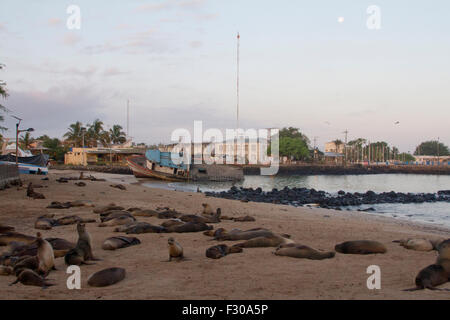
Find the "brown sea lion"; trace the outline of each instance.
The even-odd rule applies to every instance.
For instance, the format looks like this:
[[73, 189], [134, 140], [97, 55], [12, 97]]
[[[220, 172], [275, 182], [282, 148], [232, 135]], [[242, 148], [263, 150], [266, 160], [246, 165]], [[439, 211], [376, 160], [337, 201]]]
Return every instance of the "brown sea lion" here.
[[[138, 217], [138, 216], [143, 217], [153, 217], [158, 216], [159, 213], [157, 211], [149, 209], [145, 209], [143, 210], [138, 210], [132, 211], [133, 215], [133, 216]], [[128, 210], [128, 211], [132, 212], [129, 210]]]
[[39, 266], [39, 260], [37, 256], [25, 256], [25, 258], [19, 260], [14, 264], [13, 269], [15, 275], [18, 276], [22, 270], [29, 269], [38, 272]]
[[0, 276], [6, 276], [14, 274], [13, 268], [9, 266], [0, 266]]
[[105, 240], [102, 246], [102, 249], [107, 250], [114, 250], [140, 244], [140, 240], [134, 237], [129, 237], [119, 236], [117, 237], [112, 237]]
[[134, 216], [129, 212], [121, 210], [114, 210], [112, 211], [108, 211], [104, 213], [101, 213], [100, 216], [101, 221], [104, 222], [120, 217], [124, 216], [129, 217], [135, 220], [136, 220]]
[[178, 219], [170, 219], [172, 220], [164, 221], [161, 225], [162, 227], [167, 228], [172, 226], [176, 226], [183, 225], [184, 223], [184, 222]]
[[169, 256], [169, 262], [173, 259], [175, 259], [179, 261], [183, 259], [184, 258], [183, 247], [173, 238], [171, 236], [168, 240]]
[[55, 269], [55, 261], [54, 252], [52, 247], [49, 242], [42, 238], [41, 232], [38, 232], [36, 241], [37, 247], [37, 257], [39, 262], [38, 273], [46, 275], [51, 271], [49, 270]]
[[[15, 256], [19, 257], [28, 255], [33, 256], [37, 255], [37, 251], [38, 247], [36, 243], [29, 244], [29, 245], [21, 243], [11, 242], [10, 247], [9, 253], [11, 256]], [[49, 242], [53, 249], [55, 258], [61, 257], [65, 255], [69, 250], [74, 248], [76, 245], [64, 239], [56, 238], [46, 238], [45, 240]]]
[[440, 260], [441, 259], [445, 259], [450, 260], [450, 239], [447, 239], [447, 240], [440, 242], [437, 246], [437, 248]]
[[0, 246], [4, 246], [8, 245], [13, 241], [17, 242], [21, 242], [26, 244], [30, 244], [36, 240], [35, 236], [30, 236], [23, 234], [15, 232], [6, 232], [8, 233], [0, 234]]
[[234, 220], [236, 222], [253, 222], [257, 220], [255, 218], [248, 215], [246, 216], [233, 218], [232, 220]]
[[42, 194], [35, 191], [34, 190], [32, 183], [31, 181], [28, 185], [27, 190], [27, 196], [32, 198], [35, 199], [45, 199], [45, 196]]
[[321, 252], [310, 247], [298, 244], [292, 243], [291, 244], [283, 245], [277, 248], [274, 254], [280, 256], [287, 256], [295, 258], [304, 258], [314, 260], [320, 260], [333, 258], [335, 256], [335, 252]]
[[112, 184], [114, 185], [110, 185], [110, 187], [122, 190], [127, 190], [125, 186], [121, 184]]
[[10, 286], [15, 284], [19, 282], [25, 285], [30, 286], [38, 286], [44, 288], [49, 287], [47, 286], [52, 286], [55, 284], [50, 283], [45, 279], [32, 270], [28, 269], [23, 269], [17, 277], [16, 281], [10, 284]]
[[205, 215], [213, 215], [214, 213], [214, 212], [211, 206], [207, 203], [202, 203], [203, 211], [202, 209], [202, 214]]
[[125, 216], [121, 216], [113, 218], [112, 218], [105, 221], [99, 224], [98, 227], [118, 226], [121, 225], [128, 225], [135, 222], [137, 220], [133, 217]]
[[66, 253], [72, 249], [76, 247], [76, 244], [60, 238], [46, 238], [45, 240], [49, 242], [53, 249], [54, 254], [55, 258], [61, 257], [65, 256]]
[[46, 215], [44, 216], [38, 217], [38, 218], [35, 222], [34, 228], [36, 229], [45, 230], [49, 230], [53, 228], [56, 224], [56, 220]]
[[64, 258], [67, 265], [75, 265], [88, 264], [87, 261], [92, 260], [99, 260], [94, 258], [92, 251], [91, 238], [85, 227], [85, 224], [79, 223], [77, 224], [78, 240], [75, 248], [71, 250], [66, 254]]
[[226, 229], [222, 228], [218, 228], [217, 230], [208, 230], [203, 232], [203, 234], [210, 237], [214, 237], [216, 238], [218, 237], [222, 234], [226, 232]]
[[132, 234], [153, 233], [162, 233], [167, 232], [166, 228], [159, 226], [152, 225], [148, 223], [144, 222], [136, 222], [138, 223], [133, 223], [129, 225], [120, 226], [113, 231], [120, 232], [125, 232], [128, 234]]
[[75, 215], [69, 215], [71, 216], [67, 216], [57, 219], [56, 221], [56, 225], [59, 226], [67, 225], [71, 225], [79, 223], [95, 223], [96, 221], [95, 219], [83, 218], [80, 217]]
[[95, 207], [91, 200], [76, 200], [74, 201], [72, 201], [68, 202], [71, 207]]
[[159, 212], [158, 213], [157, 217], [160, 219], [171, 219], [181, 217], [179, 216], [183, 215], [175, 210], [168, 209], [170, 210], [166, 210]]
[[236, 244], [236, 246], [244, 248], [270, 247], [278, 247], [281, 245], [285, 244], [294, 243], [294, 241], [290, 239], [283, 237], [284, 236], [274, 234], [274, 235], [266, 237], [259, 237], [253, 238], [242, 243]]
[[261, 228], [254, 228], [256, 229], [252, 229], [244, 231], [243, 231], [236, 229], [232, 230], [229, 232], [224, 232], [215, 237], [216, 240], [227, 241], [244, 240], [248, 240], [259, 237], [273, 237], [274, 233], [271, 231], [267, 229]]
[[408, 239], [404, 239], [392, 241], [399, 243], [401, 247], [402, 246], [407, 249], [418, 251], [429, 251], [436, 250], [437, 245], [443, 240], [433, 240], [418, 238], [410, 238]]
[[219, 259], [229, 254], [234, 253], [239, 253], [243, 251], [244, 250], [240, 247], [236, 246], [231, 246], [231, 247], [224, 244], [220, 244], [209, 248], [206, 251], [206, 257], [213, 259]]
[[88, 277], [88, 285], [94, 287], [104, 287], [112, 285], [117, 283], [121, 281], [125, 278], [126, 274], [125, 269], [116, 267], [114, 268], [108, 268], [97, 272]]
[[208, 225], [204, 223], [200, 223], [188, 222], [189, 223], [185, 223], [182, 225], [173, 226], [166, 228], [167, 232], [182, 233], [187, 233], [198, 232], [208, 230], [212, 230], [213, 228], [212, 226], [208, 226]]
[[387, 248], [382, 244], [380, 242], [368, 240], [360, 240], [356, 241], [350, 241], [344, 242], [335, 246], [335, 250], [340, 253], [347, 254], [359, 254], [363, 255], [368, 254], [375, 254], [380, 253], [382, 254], [387, 252]]
[[101, 206], [97, 207], [94, 209], [93, 210], [94, 213], [98, 213], [99, 214], [104, 213], [109, 211], [118, 210], [124, 210], [124, 208], [120, 206], [115, 205], [114, 203], [111, 203], [105, 206]]
[[74, 183], [76, 186], [81, 187], [85, 187], [86, 185], [86, 183], [81, 181], [79, 182]]
[[53, 201], [49, 206], [48, 204], [47, 208], [52, 209], [69, 209], [71, 206], [69, 202], [67, 202], [63, 203], [58, 201]]
[[425, 289], [435, 290], [450, 291], [450, 289], [440, 289], [435, 287], [445, 283], [449, 281], [450, 274], [445, 269], [442, 265], [437, 264], [433, 264], [421, 270], [416, 277], [415, 281], [416, 287], [414, 288], [402, 290], [405, 291], [413, 291]]

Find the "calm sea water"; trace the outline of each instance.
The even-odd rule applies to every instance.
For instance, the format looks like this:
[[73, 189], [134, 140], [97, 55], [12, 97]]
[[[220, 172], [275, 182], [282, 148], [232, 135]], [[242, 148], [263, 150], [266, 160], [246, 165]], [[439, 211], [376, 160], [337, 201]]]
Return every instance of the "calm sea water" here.
[[[245, 176], [245, 180], [234, 184], [238, 187], [253, 188], [260, 187], [267, 192], [274, 188], [281, 189], [285, 187], [303, 187], [326, 191], [333, 194], [341, 190], [348, 192], [364, 192], [371, 190], [378, 193], [393, 191], [397, 192], [428, 193], [434, 193], [440, 190], [450, 190], [450, 175], [424, 175], [402, 174], [381, 174], [379, 175], [343, 175], [339, 176], [331, 175], [293, 176], [277, 176], [273, 177], [263, 176]], [[450, 227], [450, 203], [437, 203], [407, 204], [385, 204], [369, 205], [377, 211], [366, 214], [373, 214], [387, 216], [414, 221], [437, 224]], [[185, 183], [181, 182], [171, 183], [155, 181], [141, 180], [144, 186], [183, 191], [196, 191], [198, 187], [202, 191], [219, 191], [228, 190], [233, 184], [228, 182], [224, 183]], [[353, 210], [368, 208], [370, 206], [348, 207]]]

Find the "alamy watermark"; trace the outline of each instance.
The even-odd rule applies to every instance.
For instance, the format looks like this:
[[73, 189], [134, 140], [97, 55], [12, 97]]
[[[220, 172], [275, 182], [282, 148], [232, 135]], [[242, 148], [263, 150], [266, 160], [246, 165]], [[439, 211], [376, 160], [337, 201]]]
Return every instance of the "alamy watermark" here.
[[69, 16], [66, 21], [66, 25], [69, 30], [80, 30], [81, 28], [81, 10], [79, 6], [77, 5], [71, 5], [67, 7], [66, 12]]

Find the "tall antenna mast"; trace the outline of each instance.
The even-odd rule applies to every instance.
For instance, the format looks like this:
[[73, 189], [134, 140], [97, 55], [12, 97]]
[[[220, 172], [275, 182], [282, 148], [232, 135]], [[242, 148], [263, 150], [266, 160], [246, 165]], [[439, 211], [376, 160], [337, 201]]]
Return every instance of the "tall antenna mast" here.
[[127, 101], [127, 141], [129, 138], [129, 98]]
[[238, 31], [237, 36], [237, 129], [239, 129], [239, 61], [240, 63], [239, 58], [240, 40], [240, 35]]

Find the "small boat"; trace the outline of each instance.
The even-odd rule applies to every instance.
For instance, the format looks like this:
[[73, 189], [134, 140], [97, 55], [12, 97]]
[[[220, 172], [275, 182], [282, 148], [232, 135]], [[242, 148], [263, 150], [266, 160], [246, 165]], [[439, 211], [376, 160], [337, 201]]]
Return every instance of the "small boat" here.
[[172, 153], [170, 152], [162, 152], [158, 150], [148, 150], [144, 156], [138, 155], [127, 158], [127, 164], [137, 178], [151, 178], [160, 180], [171, 181], [238, 181], [242, 180], [244, 176], [242, 167], [231, 165], [217, 165], [196, 164], [186, 165], [181, 160], [182, 155], [179, 155], [180, 159], [176, 162], [181, 164], [175, 164]]
[[[49, 158], [49, 156], [45, 154], [39, 154], [41, 155], [22, 157], [18, 157], [18, 166], [20, 174], [29, 174], [48, 175], [48, 169], [47, 165]], [[16, 156], [9, 154], [7, 155], [0, 155], [0, 164], [9, 164], [16, 165]]]

